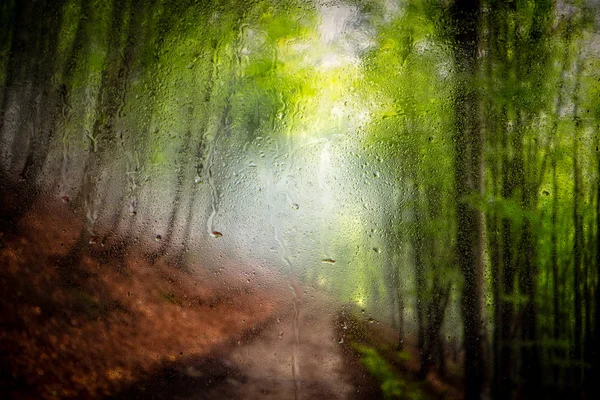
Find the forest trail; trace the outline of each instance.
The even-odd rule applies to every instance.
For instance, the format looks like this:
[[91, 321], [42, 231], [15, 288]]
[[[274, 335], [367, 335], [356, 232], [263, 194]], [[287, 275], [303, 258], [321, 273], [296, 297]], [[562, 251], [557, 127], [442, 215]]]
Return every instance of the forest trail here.
[[380, 398], [378, 384], [365, 372], [342, 339], [345, 324], [340, 324], [336, 314], [336, 303], [321, 294], [316, 293], [302, 299], [299, 312], [299, 341], [297, 349], [298, 372], [295, 380], [292, 371], [293, 355], [295, 344], [295, 337], [293, 327], [294, 309], [290, 303], [281, 310], [279, 314], [263, 324], [250, 329], [240, 338], [223, 347], [207, 357], [189, 360], [178, 365], [170, 366], [159, 371], [146, 382], [116, 397], [121, 398], [187, 399], [291, 399], [367, 399]]
[[295, 344], [295, 336], [293, 330], [293, 308], [285, 312], [285, 318], [279, 318], [262, 332], [258, 338], [234, 348], [229, 357], [246, 373], [247, 383], [229, 388], [231, 398], [250, 399], [260, 398], [265, 399], [347, 399], [360, 397], [357, 388], [361, 382], [352, 382], [357, 373], [349, 373], [348, 369], [358, 367], [349, 363], [343, 352], [344, 347], [335, 324], [335, 304], [323, 296], [316, 294], [310, 297], [305, 297], [299, 312], [299, 340], [297, 352], [298, 370], [296, 379], [297, 389], [292, 374], [293, 351]]

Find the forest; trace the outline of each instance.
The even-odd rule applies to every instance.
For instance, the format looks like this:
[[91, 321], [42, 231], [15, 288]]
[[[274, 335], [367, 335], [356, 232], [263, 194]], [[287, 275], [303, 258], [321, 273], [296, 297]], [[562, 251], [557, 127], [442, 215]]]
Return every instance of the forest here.
[[[600, 398], [600, 283], [600, 3], [590, 0], [3, 0], [0, 5], [0, 284], [3, 294], [0, 304], [0, 391], [12, 398], [461, 398], [467, 399]], [[272, 359], [259, 352], [281, 354]]]

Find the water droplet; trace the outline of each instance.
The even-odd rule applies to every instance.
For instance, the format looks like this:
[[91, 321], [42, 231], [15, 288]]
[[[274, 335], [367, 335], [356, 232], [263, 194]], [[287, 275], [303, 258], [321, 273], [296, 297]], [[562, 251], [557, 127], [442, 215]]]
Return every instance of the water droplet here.
[[329, 264], [331, 265], [335, 264], [336, 261], [334, 259], [328, 258], [324, 258], [326, 259], [322, 259], [321, 262], [325, 264]]
[[63, 196], [61, 198], [64, 203], [69, 203], [70, 201], [70, 197], [67, 195]]
[[137, 215], [137, 201], [136, 199], [132, 199], [130, 202], [130, 207], [129, 205], [130, 212], [130, 216], [134, 216]]
[[223, 236], [224, 235], [220, 232], [216, 231], [211, 231], [210, 236], [214, 238], [218, 238]]
[[296, 203], [294, 203], [293, 202], [292, 207], [294, 210], [298, 210], [299, 209], [299, 205]]
[[368, 320], [369, 323], [371, 324], [375, 322], [375, 320], [371, 317], [369, 317]]
[[160, 235], [156, 235], [155, 237], [155, 241], [158, 242], [162, 240], [162, 236]]
[[284, 332], [280, 332], [278, 336], [279, 336], [279, 339], [281, 339], [284, 334]]
[[202, 181], [201, 177], [197, 175], [194, 179], [194, 183], [198, 184], [201, 183], [202, 183]]
[[93, 235], [89, 238], [89, 242], [88, 243], [92, 245], [97, 243], [97, 237]]
[[343, 344], [344, 342], [343, 338], [340, 338], [338, 342], [339, 344]]

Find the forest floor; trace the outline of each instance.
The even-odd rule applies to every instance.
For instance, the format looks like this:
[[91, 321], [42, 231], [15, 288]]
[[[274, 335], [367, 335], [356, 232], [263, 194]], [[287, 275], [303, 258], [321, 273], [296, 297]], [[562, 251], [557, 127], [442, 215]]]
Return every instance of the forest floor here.
[[[378, 334], [368, 325], [361, 326], [331, 298], [310, 288], [302, 292], [296, 317], [292, 293], [284, 277], [252, 270], [252, 282], [227, 268], [228, 261], [217, 271], [199, 268], [187, 271], [160, 262], [152, 263], [137, 246], [98, 248], [81, 252], [73, 263], [73, 248], [77, 246], [82, 226], [68, 209], [37, 207], [35, 212], [24, 215], [15, 226], [0, 233], [0, 325], [0, 392], [14, 399], [50, 398], [260, 399], [373, 399], [382, 397], [381, 384], [360, 361], [360, 354], [352, 345], [359, 332], [371, 331], [370, 342], [393, 342], [393, 332], [381, 323]], [[429, 397], [458, 398], [458, 394], [446, 385], [436, 389], [434, 378], [422, 389]], [[411, 379], [413, 366], [402, 367]], [[298, 325], [298, 342], [293, 328], [295, 317]], [[295, 353], [296, 377], [291, 373]]]

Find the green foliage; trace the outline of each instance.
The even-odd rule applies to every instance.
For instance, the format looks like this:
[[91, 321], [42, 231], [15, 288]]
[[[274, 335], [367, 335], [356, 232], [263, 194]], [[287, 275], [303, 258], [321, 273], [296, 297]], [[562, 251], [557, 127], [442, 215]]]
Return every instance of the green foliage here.
[[[383, 395], [385, 399], [406, 399], [417, 400], [424, 399], [424, 396], [416, 384], [410, 382], [402, 378], [394, 368], [381, 356], [377, 350], [369, 346], [354, 343], [353, 347], [361, 356], [360, 361], [369, 373], [380, 382]], [[404, 360], [408, 358], [406, 353], [400, 353], [401, 360]]]

